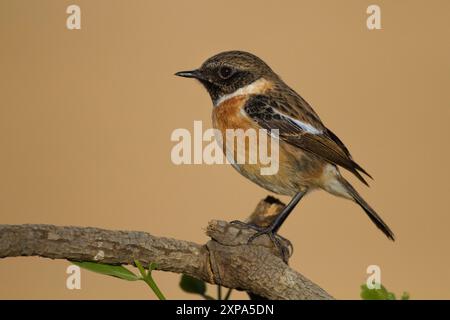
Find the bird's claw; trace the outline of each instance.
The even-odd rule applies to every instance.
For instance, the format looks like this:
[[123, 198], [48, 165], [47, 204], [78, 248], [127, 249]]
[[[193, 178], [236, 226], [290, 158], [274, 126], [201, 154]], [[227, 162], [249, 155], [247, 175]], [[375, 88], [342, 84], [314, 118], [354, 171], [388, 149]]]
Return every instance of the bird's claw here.
[[[258, 226], [254, 224], [248, 223], [243, 222], [238, 220], [235, 220], [230, 222], [232, 224], [238, 225], [242, 227], [249, 228], [257, 232], [250, 237], [249, 238], [247, 244], [251, 244], [255, 239], [263, 235], [267, 235], [277, 249], [279, 250], [284, 261], [287, 262], [289, 257], [293, 254], [293, 247], [291, 242], [287, 239], [277, 234], [272, 226], [264, 227]], [[287, 247], [281, 243], [280, 239], [287, 243]]]

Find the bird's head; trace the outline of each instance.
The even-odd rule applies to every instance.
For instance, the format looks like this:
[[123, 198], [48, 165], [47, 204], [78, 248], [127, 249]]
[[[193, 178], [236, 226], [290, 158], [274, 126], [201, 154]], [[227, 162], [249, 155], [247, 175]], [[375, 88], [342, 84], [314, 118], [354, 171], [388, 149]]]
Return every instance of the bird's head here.
[[214, 104], [223, 96], [231, 94], [239, 89], [249, 85], [261, 78], [269, 79], [277, 76], [266, 63], [258, 57], [250, 53], [241, 51], [228, 51], [217, 54], [208, 59], [202, 64], [200, 68], [194, 70], [177, 72], [175, 75], [189, 78], [194, 78], [200, 81], [209, 93]]

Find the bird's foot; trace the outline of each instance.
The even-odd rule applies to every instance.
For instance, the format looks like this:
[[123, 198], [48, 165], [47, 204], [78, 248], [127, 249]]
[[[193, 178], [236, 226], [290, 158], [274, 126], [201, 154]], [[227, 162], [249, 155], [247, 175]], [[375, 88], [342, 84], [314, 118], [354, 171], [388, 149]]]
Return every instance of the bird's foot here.
[[[257, 232], [249, 238], [247, 243], [250, 244], [257, 238], [263, 235], [267, 235], [271, 241], [281, 254], [282, 259], [287, 262], [289, 257], [293, 254], [293, 247], [291, 242], [287, 239], [277, 234], [275, 230], [274, 226], [270, 225], [266, 227], [262, 227], [251, 223], [247, 223], [237, 220], [229, 222], [232, 224], [238, 225], [245, 228], [249, 228]], [[287, 246], [282, 243], [280, 240], [281, 239]]]

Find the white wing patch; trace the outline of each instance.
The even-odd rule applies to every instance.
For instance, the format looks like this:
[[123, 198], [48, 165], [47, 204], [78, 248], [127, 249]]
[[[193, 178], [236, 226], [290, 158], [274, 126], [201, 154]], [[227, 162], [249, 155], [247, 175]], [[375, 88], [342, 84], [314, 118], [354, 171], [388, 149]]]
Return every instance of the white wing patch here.
[[273, 108], [272, 108], [274, 112], [278, 114], [287, 119], [288, 119], [294, 123], [304, 131], [305, 131], [312, 134], [322, 134], [323, 132], [310, 124], [291, 117], [284, 114]]

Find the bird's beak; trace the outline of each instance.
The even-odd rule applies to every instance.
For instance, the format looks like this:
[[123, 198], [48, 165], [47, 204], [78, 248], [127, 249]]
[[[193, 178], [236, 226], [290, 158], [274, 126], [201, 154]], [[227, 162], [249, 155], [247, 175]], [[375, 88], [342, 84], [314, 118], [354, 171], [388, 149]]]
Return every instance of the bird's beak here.
[[197, 69], [198, 70], [186, 71], [181, 71], [174, 74], [177, 76], [188, 78], [203, 79], [203, 77], [200, 71]]

